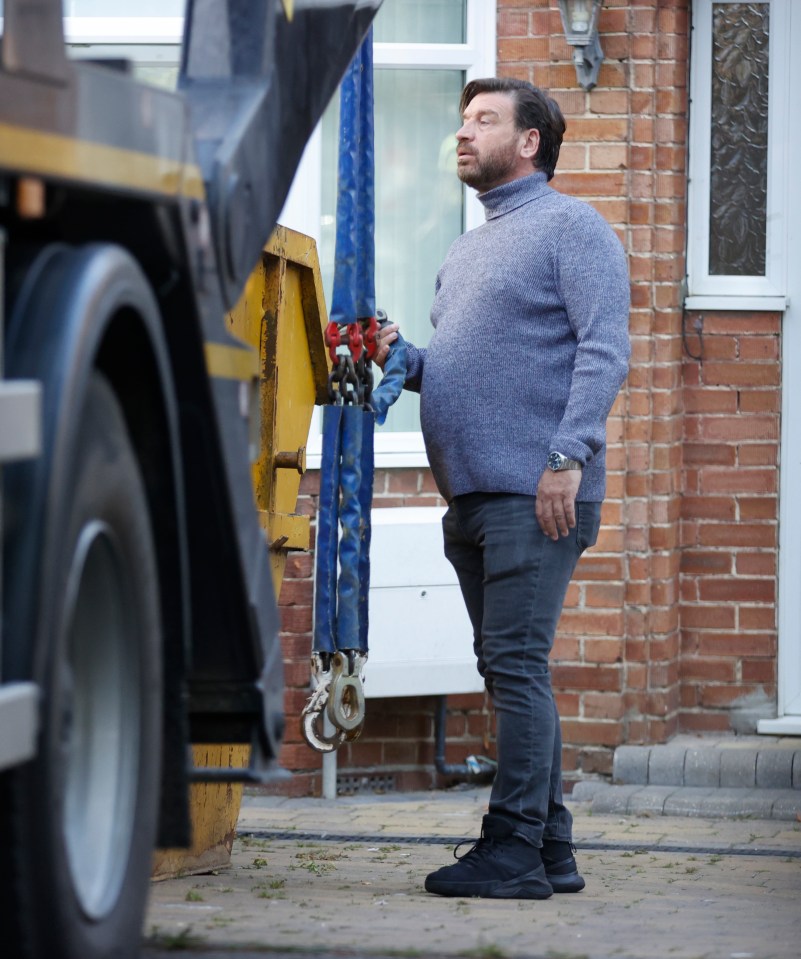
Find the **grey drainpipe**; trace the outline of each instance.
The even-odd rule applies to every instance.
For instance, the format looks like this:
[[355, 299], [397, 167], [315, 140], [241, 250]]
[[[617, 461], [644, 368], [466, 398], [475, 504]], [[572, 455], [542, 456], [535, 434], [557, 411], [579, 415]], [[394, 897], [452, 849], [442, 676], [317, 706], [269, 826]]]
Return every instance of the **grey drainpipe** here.
[[465, 778], [473, 782], [493, 779], [496, 771], [496, 764], [482, 757], [467, 757], [473, 762], [461, 764], [446, 764], [445, 755], [447, 697], [443, 695], [438, 697], [435, 720], [435, 767], [438, 772], [447, 776], [456, 776]]

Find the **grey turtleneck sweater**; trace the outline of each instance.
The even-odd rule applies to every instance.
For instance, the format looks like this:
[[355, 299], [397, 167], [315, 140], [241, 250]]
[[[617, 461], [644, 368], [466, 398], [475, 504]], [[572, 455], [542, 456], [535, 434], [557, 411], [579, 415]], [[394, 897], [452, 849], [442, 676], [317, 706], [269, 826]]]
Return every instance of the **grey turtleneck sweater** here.
[[605, 220], [589, 205], [550, 189], [545, 173], [537, 172], [480, 194], [487, 222], [455, 240], [437, 277], [431, 320], [435, 329], [427, 349], [408, 344], [406, 388], [421, 393], [421, 423], [429, 461], [440, 492], [447, 499], [470, 492], [508, 492], [534, 495], [550, 451], [557, 451], [584, 464], [578, 500], [602, 501], [605, 491], [605, 423], [627, 371], [630, 348], [628, 332], [629, 280], [623, 247]]

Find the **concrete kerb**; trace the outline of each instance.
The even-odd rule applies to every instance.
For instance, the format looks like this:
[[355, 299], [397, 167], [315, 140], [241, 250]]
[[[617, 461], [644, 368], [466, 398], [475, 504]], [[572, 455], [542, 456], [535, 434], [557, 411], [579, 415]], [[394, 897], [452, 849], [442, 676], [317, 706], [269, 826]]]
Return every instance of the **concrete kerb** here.
[[653, 786], [680, 786], [684, 784], [684, 772], [687, 749], [682, 746], [674, 746], [668, 745], [663, 748], [651, 750], [648, 768], [648, 785]]
[[795, 754], [787, 751], [769, 750], [763, 750], [758, 753], [756, 765], [756, 784], [757, 788], [782, 789], [792, 788], [793, 780], [793, 761]]
[[613, 779], [614, 783], [648, 785], [648, 770], [651, 747], [634, 745], [632, 746], [620, 746], [615, 750], [613, 762]]
[[689, 748], [686, 754], [684, 768], [684, 785], [688, 787], [720, 787], [720, 751], [701, 748]]
[[721, 750], [720, 765], [720, 784], [722, 788], [738, 788], [743, 789], [756, 787], [756, 770], [758, 754], [757, 749], [744, 748]]

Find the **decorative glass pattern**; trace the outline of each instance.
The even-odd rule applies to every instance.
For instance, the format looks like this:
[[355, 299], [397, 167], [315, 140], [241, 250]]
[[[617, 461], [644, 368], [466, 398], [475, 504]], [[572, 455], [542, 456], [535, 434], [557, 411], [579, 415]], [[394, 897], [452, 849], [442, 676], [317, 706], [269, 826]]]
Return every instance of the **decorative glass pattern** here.
[[713, 8], [713, 36], [709, 275], [765, 276], [766, 260], [768, 132], [769, 3], [716, 3]]

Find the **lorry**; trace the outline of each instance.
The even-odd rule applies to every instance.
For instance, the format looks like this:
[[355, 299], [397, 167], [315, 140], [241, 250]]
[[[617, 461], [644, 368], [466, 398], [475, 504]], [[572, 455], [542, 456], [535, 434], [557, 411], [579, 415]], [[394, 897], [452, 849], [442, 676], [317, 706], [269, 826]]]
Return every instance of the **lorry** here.
[[[16, 959], [131, 959], [138, 954], [153, 850], [189, 843], [188, 784], [198, 781], [264, 781], [275, 764], [283, 732], [282, 665], [269, 547], [254, 501], [251, 465], [260, 445], [260, 353], [232, 334], [228, 320], [271, 233], [309, 136], [376, 14], [379, 0], [187, 0], [177, 93], [136, 83], [126, 62], [76, 62], [66, 56], [60, 0], [4, 0], [0, 71], [0, 434], [2, 553], [0, 660], [0, 920], [4, 955]], [[191, 744], [247, 744], [251, 761], [246, 769], [194, 768]], [[275, 455], [276, 469], [295, 462], [285, 451]]]

